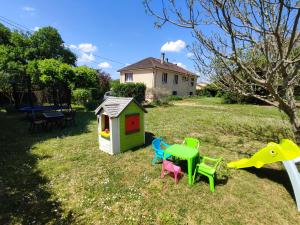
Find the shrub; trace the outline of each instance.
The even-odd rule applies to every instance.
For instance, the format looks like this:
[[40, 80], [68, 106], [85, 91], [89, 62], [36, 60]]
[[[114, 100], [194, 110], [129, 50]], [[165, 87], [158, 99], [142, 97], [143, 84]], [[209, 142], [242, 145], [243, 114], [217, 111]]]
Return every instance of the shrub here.
[[94, 100], [99, 100], [103, 98], [103, 94], [105, 94], [101, 92], [103, 91], [99, 88], [91, 88], [89, 89], [91, 92], [91, 98]]
[[241, 101], [240, 97], [236, 94], [229, 92], [225, 92], [222, 97], [223, 99], [223, 103], [227, 104], [231, 104], [240, 103]]
[[182, 97], [173, 95], [171, 96], [167, 96], [165, 99], [169, 101], [178, 101], [184, 99]]
[[14, 105], [12, 104], [7, 104], [9, 105], [5, 105], [5, 109], [7, 113], [13, 113], [17, 112], [17, 111]]
[[250, 96], [246, 96], [240, 95], [236, 93], [229, 92], [225, 92], [222, 96], [223, 100], [223, 103], [228, 104], [235, 104], [237, 103], [242, 104], [240, 103], [249, 104], [253, 104], [266, 105], [266, 103], [261, 100], [257, 99], [254, 97]]
[[145, 84], [141, 83], [123, 83], [115, 85], [114, 90], [115, 95], [119, 97], [134, 97], [139, 103], [143, 103], [141, 102], [145, 101], [145, 94], [146, 88]]
[[167, 98], [160, 98], [162, 99], [157, 99], [153, 101], [153, 105], [158, 106], [168, 106], [173, 105], [169, 102], [171, 101]]
[[81, 104], [84, 105], [91, 100], [91, 91], [89, 89], [85, 89], [79, 88], [80, 89], [75, 89], [72, 94], [73, 99], [77, 104]]
[[212, 97], [216, 97], [216, 95], [221, 95], [219, 94], [223, 92], [222, 91], [219, 87], [214, 84], [208, 84], [207, 86], [200, 90], [196, 90], [196, 95], [201, 96]]
[[84, 105], [84, 107], [88, 110], [94, 110], [100, 105], [101, 101], [99, 100], [89, 100], [91, 101], [87, 101]]

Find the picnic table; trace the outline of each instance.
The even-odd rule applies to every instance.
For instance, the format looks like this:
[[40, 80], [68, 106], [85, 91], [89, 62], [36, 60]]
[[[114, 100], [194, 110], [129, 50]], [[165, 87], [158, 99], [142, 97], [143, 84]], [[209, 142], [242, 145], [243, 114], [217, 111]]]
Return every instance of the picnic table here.
[[61, 112], [44, 112], [43, 115], [46, 119], [59, 118], [65, 117], [63, 116], [65, 115]]
[[57, 123], [61, 122], [64, 117], [64, 114], [61, 112], [44, 112], [43, 115], [47, 121], [47, 123], [54, 123], [59, 124]]
[[26, 106], [19, 108], [20, 113], [21, 112], [28, 113], [33, 113], [43, 111], [47, 111], [67, 109], [69, 107], [67, 106], [47, 106], [37, 105], [35, 106]]
[[192, 184], [192, 178], [193, 168], [195, 165], [195, 157], [196, 159], [198, 155], [199, 157], [199, 153], [198, 149], [189, 147], [185, 145], [178, 144], [174, 144], [167, 148], [164, 152], [164, 160], [168, 154], [172, 154], [171, 155], [187, 161], [188, 165], [188, 182], [191, 186]]

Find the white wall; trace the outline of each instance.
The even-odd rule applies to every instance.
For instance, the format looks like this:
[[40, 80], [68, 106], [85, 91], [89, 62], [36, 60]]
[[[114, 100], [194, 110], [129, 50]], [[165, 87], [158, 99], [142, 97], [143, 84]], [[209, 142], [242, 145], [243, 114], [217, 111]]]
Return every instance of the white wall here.
[[[194, 95], [196, 91], [197, 77], [190, 75], [187, 82], [182, 80], [183, 75], [172, 71], [157, 69], [153, 70], [149, 69], [140, 69], [142, 70], [122, 71], [120, 74], [120, 82], [125, 84], [125, 73], [133, 73], [133, 82], [140, 82], [145, 84], [147, 89], [146, 92], [146, 100], [153, 100], [153, 98], [158, 97], [172, 95], [173, 91], [177, 91], [177, 96], [189, 96], [191, 91]], [[168, 73], [168, 82], [165, 84], [162, 83], [162, 73]], [[174, 84], [174, 77], [176, 73], [178, 76], [178, 84]], [[194, 77], [194, 84], [195, 85], [191, 86], [191, 78]]]

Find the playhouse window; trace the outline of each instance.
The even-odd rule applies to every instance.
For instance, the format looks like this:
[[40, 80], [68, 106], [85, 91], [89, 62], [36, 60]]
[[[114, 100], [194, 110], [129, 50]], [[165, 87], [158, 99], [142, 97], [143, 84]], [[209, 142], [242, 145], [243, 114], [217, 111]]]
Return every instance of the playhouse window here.
[[138, 114], [133, 114], [131, 115], [126, 115], [125, 118], [125, 130], [126, 134], [137, 132], [140, 130], [140, 115]]
[[102, 114], [101, 121], [102, 121], [101, 124], [101, 131], [100, 133], [102, 137], [106, 138], [110, 138], [110, 133], [109, 120], [109, 116]]
[[104, 116], [104, 125], [102, 130], [105, 131], [107, 128], [108, 132], [110, 130], [109, 125], [109, 116], [105, 115]]

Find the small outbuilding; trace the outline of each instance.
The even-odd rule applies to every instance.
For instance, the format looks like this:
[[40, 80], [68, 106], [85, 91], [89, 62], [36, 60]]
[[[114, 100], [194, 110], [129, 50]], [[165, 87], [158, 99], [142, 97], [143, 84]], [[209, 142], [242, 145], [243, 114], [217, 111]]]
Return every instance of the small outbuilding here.
[[94, 111], [97, 116], [98, 125], [99, 149], [112, 155], [117, 154], [136, 147], [144, 145], [145, 141], [144, 115], [147, 111], [133, 98], [117, 97], [109, 97]]

